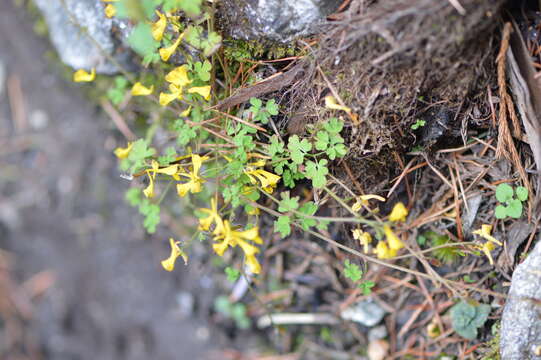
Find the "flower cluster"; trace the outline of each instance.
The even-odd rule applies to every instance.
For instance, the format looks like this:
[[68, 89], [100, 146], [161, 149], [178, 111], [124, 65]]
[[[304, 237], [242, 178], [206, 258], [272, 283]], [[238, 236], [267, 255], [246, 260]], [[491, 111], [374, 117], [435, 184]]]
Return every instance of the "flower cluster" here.
[[[393, 231], [389, 225], [385, 224], [383, 227], [383, 232], [386, 240], [380, 240], [373, 251], [379, 259], [389, 259], [395, 257], [400, 249], [404, 247], [403, 243], [397, 235]], [[352, 231], [353, 238], [361, 244], [365, 253], [369, 253], [369, 245], [372, 241], [372, 235], [369, 233], [358, 228]], [[404, 222], [408, 214], [408, 210], [403, 203], [399, 202], [394, 207], [389, 217], [389, 222]], [[362, 206], [366, 206], [368, 200], [373, 199], [384, 201], [384, 199], [375, 195], [365, 195], [367, 196], [360, 197], [353, 207], [354, 211], [358, 211]]]
[[483, 224], [480, 229], [473, 231], [473, 234], [478, 235], [487, 240], [484, 244], [480, 245], [473, 245], [474, 249], [481, 250], [486, 255], [489, 261], [492, 266], [494, 264], [493, 259], [491, 255], [491, 251], [495, 249], [496, 245], [501, 246], [503, 244], [491, 235], [492, 229], [492, 225]]
[[211, 209], [199, 209], [208, 216], [200, 219], [199, 229], [203, 231], [210, 231], [214, 224], [214, 228], [212, 232], [215, 242], [212, 247], [218, 256], [223, 256], [228, 247], [234, 247], [239, 246], [243, 251], [245, 255], [247, 264], [251, 272], [257, 274], [261, 271], [261, 267], [256, 257], [259, 252], [259, 248], [249, 242], [260, 244], [264, 243], [259, 234], [258, 227], [254, 227], [243, 231], [239, 231], [233, 228], [228, 220], [223, 220], [218, 211], [216, 199], [211, 199]]

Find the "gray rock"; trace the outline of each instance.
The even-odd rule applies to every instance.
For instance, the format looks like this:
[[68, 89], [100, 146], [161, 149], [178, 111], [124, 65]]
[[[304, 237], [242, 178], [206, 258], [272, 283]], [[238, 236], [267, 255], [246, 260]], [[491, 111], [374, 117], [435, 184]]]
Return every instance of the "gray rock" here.
[[538, 241], [534, 249], [528, 256], [525, 261], [518, 266], [513, 274], [511, 287], [508, 296], [507, 302], [505, 306], [502, 318], [502, 322], [500, 346], [500, 352], [502, 360], [528, 360], [541, 359], [539, 351], [541, 348], [541, 323], [540, 319], [541, 301], [541, 241]]
[[341, 316], [344, 320], [348, 320], [352, 321], [357, 322], [365, 326], [370, 327], [374, 326], [381, 322], [386, 312], [376, 303], [371, 300], [365, 300], [352, 305], [347, 308], [342, 312]]
[[317, 31], [317, 26], [324, 22], [325, 18], [337, 9], [342, 1], [336, 0], [297, 0], [293, 1], [287, 0], [225, 0], [223, 4], [225, 27], [229, 35], [235, 38], [247, 40], [256, 39], [264, 39], [282, 42], [290, 41], [295, 37], [308, 35]]
[[[78, 24], [87, 31], [90, 36], [95, 39], [103, 51], [110, 55], [114, 54], [116, 47], [112, 33], [113, 25], [116, 24], [121, 31], [128, 30], [126, 24], [117, 20], [108, 19], [104, 13], [104, 3], [96, 0], [65, 0], [67, 11], [60, 0], [33, 0], [42, 13], [48, 25], [51, 40], [63, 62], [75, 69], [87, 69], [96, 68], [97, 73], [112, 74], [118, 71], [115, 65], [109, 62], [103, 52], [70, 20], [70, 13], [75, 18]], [[118, 59], [122, 64], [124, 59]]]
[[0, 58], [0, 99], [2, 98], [5, 86], [6, 80], [6, 68], [2, 60]]

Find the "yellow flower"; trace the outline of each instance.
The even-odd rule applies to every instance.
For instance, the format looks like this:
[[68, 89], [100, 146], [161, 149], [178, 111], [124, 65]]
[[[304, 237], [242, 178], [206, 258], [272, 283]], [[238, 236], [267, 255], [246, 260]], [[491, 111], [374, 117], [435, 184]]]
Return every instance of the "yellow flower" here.
[[159, 49], [159, 53], [162, 60], [162, 61], [167, 62], [174, 52], [175, 52], [181, 41], [184, 36], [183, 32], [179, 37], [173, 44], [166, 48], [163, 48]]
[[188, 117], [190, 114], [191, 110], [191, 106], [190, 106], [185, 110], [180, 113], [181, 118], [182, 117]]
[[120, 159], [124, 159], [128, 157], [131, 150], [133, 146], [133, 143], [129, 142], [128, 143], [126, 148], [117, 147], [114, 151], [115, 156]]
[[92, 68], [90, 73], [82, 69], [77, 70], [73, 75], [73, 81], [76, 82], [90, 82], [94, 80], [96, 76], [96, 73], [95, 68]]
[[177, 184], [177, 191], [178, 195], [182, 197], [186, 195], [188, 192], [195, 193], [201, 192], [202, 189], [201, 184], [205, 181], [198, 174], [202, 164], [203, 158], [196, 154], [193, 154], [192, 159], [193, 171], [187, 174], [180, 174], [183, 176], [188, 178], [190, 182], [182, 184]]
[[160, 105], [165, 106], [176, 99], [182, 99], [182, 88], [178, 87], [173, 84], [170, 84], [169, 88], [170, 88], [171, 93], [160, 93], [159, 97], [159, 101]]
[[264, 167], [265, 161], [258, 161], [258, 162], [251, 164], [255, 166], [249, 166], [244, 169], [244, 173], [248, 176], [252, 184], [256, 184], [258, 179], [264, 191], [268, 193], [272, 193], [277, 184], [281, 177], [265, 170], [256, 168], [256, 166]]
[[178, 164], [173, 165], [163, 168], [159, 168], [159, 163], [153, 159], [152, 164], [152, 168], [145, 171], [149, 179], [149, 184], [143, 191], [144, 195], [148, 198], [154, 197], [154, 182], [156, 175], [160, 173], [165, 175], [172, 176], [176, 181], [181, 180], [178, 174], [180, 170]]
[[107, 18], [111, 18], [115, 16], [116, 14], [116, 9], [114, 5], [112, 4], [107, 4], [104, 10], [104, 12]]
[[491, 235], [492, 227], [492, 225], [484, 224], [483, 224], [481, 228], [472, 232], [474, 234], [479, 235], [487, 240], [496, 244], [500, 246], [503, 244]]
[[352, 207], [353, 212], [358, 212], [362, 207], [364, 204], [365, 206], [369, 204], [368, 201], [374, 199], [375, 199], [383, 202], [387, 200], [384, 197], [376, 195], [370, 194], [366, 195], [362, 195], [358, 197], [356, 201]]
[[388, 259], [392, 258], [397, 255], [396, 254], [396, 250], [389, 249], [387, 243], [383, 241], [379, 241], [376, 248], [374, 251], [375, 255], [376, 254], [379, 259]]
[[352, 231], [353, 237], [354, 239], [359, 241], [359, 242], [363, 247], [363, 249], [364, 253], [368, 253], [368, 247], [369, 245], [372, 241], [372, 237], [370, 233], [362, 231], [361, 229], [355, 229]]
[[389, 216], [389, 220], [393, 222], [401, 221], [403, 222], [405, 221], [408, 214], [408, 210], [402, 202], [397, 202], [399, 203], [395, 204], [391, 213]]
[[405, 246], [403, 243], [399, 238], [392, 230], [389, 226], [385, 225], [384, 226], [384, 231], [389, 248], [390, 249], [396, 252]]
[[205, 218], [199, 218], [199, 230], [204, 231], [208, 231], [213, 223], [215, 223], [216, 227], [213, 233], [217, 235], [223, 232], [223, 221], [221, 217], [218, 212], [217, 203], [216, 199], [214, 197], [211, 201], [211, 209], [202, 208], [198, 210], [209, 215]]
[[488, 258], [491, 265], [494, 265], [493, 259], [491, 255], [491, 251], [495, 249], [496, 246], [494, 242], [490, 241], [486, 241], [483, 245], [478, 248], [484, 252], [484, 253]]
[[223, 224], [223, 228], [220, 234], [215, 237], [215, 241], [222, 241], [213, 244], [213, 249], [219, 256], [223, 256], [224, 253], [228, 246], [234, 247], [239, 246], [243, 251], [246, 257], [246, 263], [250, 269], [254, 274], [258, 274], [261, 268], [259, 262], [257, 261], [256, 254], [260, 251], [257, 247], [247, 242], [250, 241], [260, 244], [263, 242], [258, 233], [258, 226], [244, 231], [238, 231], [232, 230], [229, 221], [225, 220]]
[[182, 65], [170, 71], [165, 77], [165, 80], [168, 82], [178, 86], [179, 87], [184, 87], [192, 82], [188, 77], [188, 66], [186, 65]]
[[186, 253], [179, 247], [179, 242], [175, 242], [174, 238], [170, 238], [169, 241], [170, 241], [171, 253], [169, 257], [161, 262], [162, 267], [166, 270], [170, 272], [174, 270], [176, 260], [178, 257], [182, 257], [186, 265], [188, 261], [188, 257]]
[[167, 24], [167, 20], [165, 15], [156, 10], [156, 13], [158, 17], [158, 20], [154, 23], [152, 25], [152, 34], [153, 38], [157, 41], [161, 41]]
[[153, 85], [149, 88], [146, 87], [139, 82], [136, 82], [133, 86], [131, 90], [131, 94], [134, 96], [146, 96], [152, 94], [152, 93], [154, 89], [154, 85]]
[[206, 100], [208, 101], [210, 98], [210, 96], [211, 86], [202, 86], [200, 87], [193, 87], [188, 90], [188, 93], [196, 93], [200, 95]]
[[351, 110], [350, 108], [345, 106], [339, 105], [334, 97], [335, 96], [329, 95], [325, 97], [325, 104], [326, 108], [336, 110], [340, 110], [344, 111], [349, 114], [350, 112], [351, 114]]

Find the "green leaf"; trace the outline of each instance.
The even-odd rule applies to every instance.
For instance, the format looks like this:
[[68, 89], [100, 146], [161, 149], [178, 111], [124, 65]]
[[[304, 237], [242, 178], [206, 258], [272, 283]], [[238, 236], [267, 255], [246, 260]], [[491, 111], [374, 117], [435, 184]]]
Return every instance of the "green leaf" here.
[[325, 131], [318, 131], [316, 135], [316, 139], [315, 148], [320, 151], [322, 151], [326, 150], [330, 142], [329, 135], [330, 134]]
[[163, 155], [159, 157], [158, 158], [158, 163], [162, 166], [167, 166], [172, 163], [176, 159], [177, 155], [175, 148], [172, 146], [166, 148]]
[[517, 196], [517, 199], [521, 201], [526, 201], [528, 198], [528, 189], [522, 186], [518, 186], [515, 191]]
[[269, 114], [275, 116], [276, 114], [277, 116], [279, 111], [279, 107], [276, 103], [274, 99], [270, 99], [272, 100], [267, 101], [266, 106], [266, 110]]
[[306, 177], [312, 180], [312, 185], [316, 188], [322, 188], [326, 185], [327, 181], [326, 180], [326, 176], [329, 172], [326, 166], [328, 162], [326, 159], [320, 159], [317, 163], [312, 161], [308, 161], [306, 165], [305, 173]]
[[516, 199], [511, 199], [513, 200], [508, 201], [508, 205], [506, 208], [506, 214], [511, 217], [517, 219], [521, 217], [522, 215], [523, 208], [522, 203], [520, 200]]
[[470, 340], [473, 340], [477, 338], [477, 329], [483, 326], [487, 319], [490, 312], [490, 305], [473, 305], [463, 301], [461, 301], [452, 307], [450, 311], [453, 329], [461, 336]]
[[212, 55], [221, 45], [222, 37], [217, 33], [213, 31], [212, 31], [208, 33], [208, 38], [203, 40], [201, 44], [204, 56], [208, 57]]
[[337, 157], [342, 157], [347, 154], [347, 149], [344, 144], [335, 144], [337, 145], [333, 145], [326, 150], [326, 153], [329, 158], [329, 159], [333, 160]]
[[337, 119], [339, 118], [330, 118], [328, 121], [323, 124], [324, 129], [331, 134], [336, 134], [340, 133], [343, 128], [344, 123], [342, 122], [344, 121]]
[[142, 192], [139, 188], [135, 187], [126, 191], [125, 196], [125, 200], [133, 207], [138, 206], [142, 201]]
[[228, 267], [224, 269], [227, 276], [228, 281], [231, 282], [235, 282], [239, 279], [240, 275], [240, 271], [236, 269], [230, 268], [232, 267]]
[[197, 75], [198, 78], [203, 81], [209, 81], [211, 77], [210, 70], [211, 72], [212, 67], [211, 63], [207, 60], [203, 61], [205, 62], [196, 62], [194, 65], [194, 71]]
[[330, 221], [326, 220], [318, 220], [317, 229], [322, 231], [326, 231], [328, 230], [328, 226], [330, 223]]
[[193, 17], [198, 16], [201, 14], [201, 10], [202, 0], [184, 0], [182, 1], [177, 1], [178, 5], [177, 4], [178, 9], [179, 9], [185, 12], [188, 16]]
[[140, 213], [144, 215], [145, 217], [143, 224], [148, 233], [153, 233], [156, 231], [156, 227], [160, 221], [160, 209], [159, 205], [151, 203], [148, 199], [144, 199], [141, 203], [139, 209]]
[[145, 160], [151, 157], [155, 154], [155, 149], [148, 147], [148, 143], [144, 139], [140, 139], [133, 143], [133, 146], [127, 158], [122, 161], [120, 165], [121, 169], [125, 171], [129, 171], [132, 175], [141, 169], [146, 166]]
[[270, 144], [268, 146], [268, 152], [269, 156], [273, 157], [278, 154], [282, 154], [284, 151], [284, 145], [276, 135], [273, 135], [270, 140]]
[[299, 197], [290, 198], [290, 193], [289, 191], [285, 191], [280, 194], [282, 199], [279, 203], [279, 207], [278, 210], [283, 213], [295, 210], [299, 207], [298, 201]]
[[148, 24], [143, 22], [139, 22], [128, 38], [128, 42], [131, 47], [135, 51], [140, 55], [144, 57], [155, 52], [159, 46], [159, 43], [155, 41], [152, 35], [151, 30], [151, 26]]
[[291, 234], [291, 218], [288, 216], [280, 216], [279, 215], [278, 220], [274, 221], [274, 226], [275, 232], [279, 232], [283, 237], [285, 237]]
[[371, 281], [364, 281], [358, 285], [359, 289], [361, 289], [363, 293], [363, 295], [370, 295], [372, 292], [371, 288], [375, 286], [375, 283]]
[[349, 279], [355, 282], [359, 281], [362, 278], [363, 272], [357, 264], [352, 264], [347, 258], [344, 262], [344, 276]]
[[511, 186], [505, 183], [501, 183], [503, 184], [499, 184], [496, 188], [496, 197], [499, 202], [506, 202], [512, 199], [513, 197], [513, 190]]
[[505, 206], [503, 205], [497, 205], [495, 209], [495, 217], [498, 219], [505, 219], [507, 216], [507, 210]]
[[[318, 210], [318, 206], [313, 202], [309, 201], [305, 203], [299, 208], [299, 212], [309, 216], [313, 216], [316, 212]], [[301, 227], [305, 230], [307, 230], [311, 227], [315, 226], [318, 222], [316, 220], [311, 218], [305, 217], [298, 215], [300, 222]]]
[[291, 153], [291, 158], [294, 162], [298, 164], [302, 164], [304, 160], [304, 156], [312, 149], [312, 145], [308, 141], [306, 138], [301, 141], [297, 135], [294, 135], [289, 138], [288, 148]]
[[193, 139], [197, 137], [196, 129], [199, 127], [189, 126], [185, 121], [181, 119], [177, 119], [175, 123], [175, 130], [178, 134], [177, 139], [177, 144], [182, 147], [186, 145]]

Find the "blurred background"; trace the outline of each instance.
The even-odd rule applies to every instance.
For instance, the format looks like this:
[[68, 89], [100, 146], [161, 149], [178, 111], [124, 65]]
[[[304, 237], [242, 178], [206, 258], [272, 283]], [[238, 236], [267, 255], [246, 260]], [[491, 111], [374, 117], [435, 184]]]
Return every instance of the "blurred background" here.
[[167, 239], [158, 233], [151, 238], [145, 235], [137, 210], [123, 204], [127, 182], [120, 177], [112, 150], [123, 141], [111, 121], [85, 98], [76, 84], [70, 82], [60, 62], [55, 60], [48, 39], [35, 34], [41, 24], [26, 9], [21, 1], [18, 7], [10, 0], [2, 0], [0, 4], [0, 359], [204, 359], [221, 341], [205, 323], [207, 305], [204, 291], [210, 291], [211, 282], [203, 269], [182, 267], [173, 273], [164, 273], [159, 261], [168, 256]]

